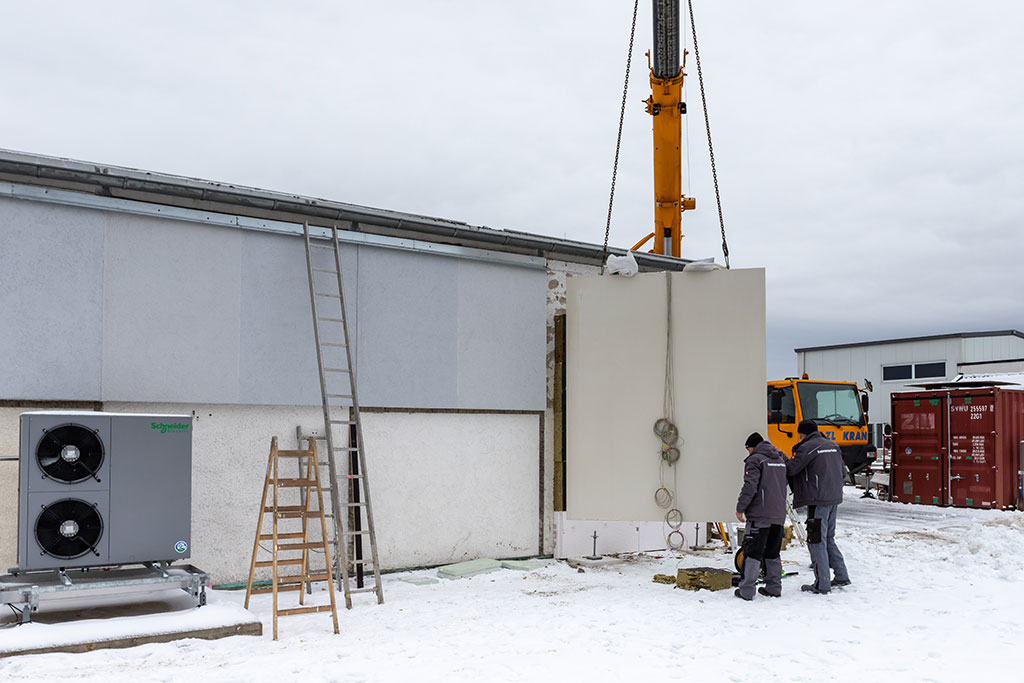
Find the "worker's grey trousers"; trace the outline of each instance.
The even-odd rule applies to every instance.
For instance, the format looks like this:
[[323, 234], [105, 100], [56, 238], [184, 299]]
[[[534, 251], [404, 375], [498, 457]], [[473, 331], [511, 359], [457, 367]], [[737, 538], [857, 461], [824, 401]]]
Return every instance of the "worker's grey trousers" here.
[[744, 557], [740, 582], [738, 588], [741, 596], [748, 600], [754, 597], [757, 583], [763, 563], [765, 575], [765, 590], [772, 595], [781, 595], [781, 582], [782, 568], [779, 552], [782, 535], [782, 526], [758, 521], [748, 520], [745, 529], [743, 546]]
[[[815, 584], [820, 592], [828, 592], [831, 588], [830, 568], [835, 574], [834, 578], [838, 581], [848, 581], [849, 577], [843, 556], [834, 540], [836, 523], [837, 505], [810, 505], [808, 509], [807, 517], [808, 523], [808, 547], [815, 576]], [[819, 542], [811, 542], [815, 536], [812, 532], [812, 519], [819, 519], [820, 529]]]

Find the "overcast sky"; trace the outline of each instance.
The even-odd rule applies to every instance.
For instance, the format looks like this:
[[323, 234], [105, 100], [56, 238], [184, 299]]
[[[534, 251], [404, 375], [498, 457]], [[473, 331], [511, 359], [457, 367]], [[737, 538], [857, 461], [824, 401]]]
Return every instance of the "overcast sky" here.
[[[0, 34], [0, 147], [229, 182], [598, 243], [602, 240], [633, 2], [627, 0], [312, 2], [205, 2], [4, 3]], [[794, 347], [913, 335], [1024, 327], [1024, 232], [1024, 57], [1019, 45], [1024, 6], [1014, 2], [923, 0], [864, 2], [694, 0], [732, 266], [767, 268], [769, 378], [795, 373]], [[651, 1], [641, 0], [611, 239], [613, 246], [628, 247], [652, 230], [651, 122], [642, 105], [649, 91], [645, 53], [651, 46]], [[684, 218], [684, 257], [722, 259], [696, 71], [690, 55], [687, 91], [689, 152], [684, 163], [684, 189], [699, 202]]]

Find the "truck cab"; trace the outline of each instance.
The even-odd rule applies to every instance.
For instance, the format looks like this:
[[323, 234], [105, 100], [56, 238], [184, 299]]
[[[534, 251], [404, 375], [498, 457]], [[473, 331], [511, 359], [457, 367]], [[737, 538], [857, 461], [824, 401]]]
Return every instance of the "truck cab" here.
[[804, 419], [813, 421], [823, 435], [839, 444], [845, 464], [851, 476], [865, 470], [875, 460], [875, 447], [870, 445], [867, 414], [868, 396], [859, 392], [856, 383], [812, 380], [805, 377], [767, 382], [767, 438], [789, 458], [801, 438], [796, 427]]

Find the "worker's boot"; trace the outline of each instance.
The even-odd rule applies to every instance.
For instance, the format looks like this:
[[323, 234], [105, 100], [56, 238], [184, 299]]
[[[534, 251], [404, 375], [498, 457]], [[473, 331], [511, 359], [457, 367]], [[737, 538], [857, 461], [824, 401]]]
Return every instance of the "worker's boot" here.
[[744, 559], [742, 576], [738, 588], [736, 592], [737, 596], [749, 601], [753, 599], [756, 591], [756, 585], [761, 569], [761, 560], [747, 557]]

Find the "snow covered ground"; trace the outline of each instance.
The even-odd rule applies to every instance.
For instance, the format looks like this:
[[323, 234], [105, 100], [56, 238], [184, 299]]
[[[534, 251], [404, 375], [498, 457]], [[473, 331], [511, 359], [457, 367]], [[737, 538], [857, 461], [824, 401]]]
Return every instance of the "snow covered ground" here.
[[[824, 597], [799, 592], [800, 584], [809, 580], [806, 550], [796, 544], [783, 553], [786, 569], [800, 574], [784, 580], [783, 598], [742, 602], [729, 591], [691, 593], [652, 582], [653, 573], [675, 573], [677, 566], [731, 566], [731, 557], [721, 551], [688, 553], [683, 557], [635, 557], [620, 565], [580, 573], [560, 561], [527, 574], [508, 570], [429, 585], [412, 585], [401, 578], [434, 576], [434, 570], [385, 576], [386, 604], [377, 607], [371, 595], [358, 595], [355, 610], [339, 612], [342, 635], [332, 635], [329, 613], [280, 618], [280, 641], [272, 642], [268, 595], [254, 606], [265, 625], [266, 636], [206, 641], [191, 640], [82, 654], [31, 655], [0, 660], [0, 679], [15, 681], [330, 681], [546, 681], [550, 680], [629, 681], [967, 681], [986, 675], [1009, 681], [1024, 679], [1024, 517], [1022, 513], [910, 506], [859, 499], [860, 490], [847, 489], [847, 502], [840, 508], [838, 543], [845, 554], [854, 584]], [[242, 592], [212, 592], [211, 602], [241, 603]]]

